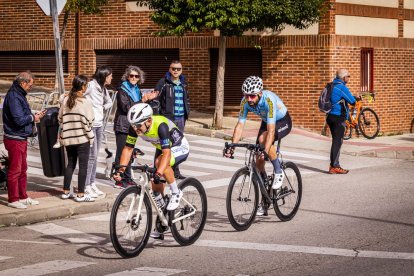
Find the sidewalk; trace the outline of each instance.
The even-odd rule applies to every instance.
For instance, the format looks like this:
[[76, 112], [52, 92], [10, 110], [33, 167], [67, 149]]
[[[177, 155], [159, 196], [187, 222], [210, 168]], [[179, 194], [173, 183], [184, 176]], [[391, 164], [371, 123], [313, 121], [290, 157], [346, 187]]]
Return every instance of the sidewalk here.
[[[98, 185], [106, 194], [106, 196], [98, 199], [97, 201], [88, 203], [78, 203], [71, 200], [63, 200], [60, 198], [61, 192], [61, 183], [63, 183], [63, 176], [61, 181], [57, 184], [29, 182], [27, 190], [30, 197], [34, 198], [39, 200], [41, 204], [37, 206], [29, 206], [28, 209], [22, 210], [7, 207], [7, 192], [0, 190], [0, 227], [15, 225], [22, 225], [68, 217], [79, 214], [89, 213], [103, 211], [110, 211], [113, 203], [116, 196], [121, 190], [113, 188], [107, 185]], [[405, 134], [403, 135], [378, 137], [373, 140], [368, 140], [364, 138], [359, 138], [344, 142], [341, 153], [356, 156], [364, 156], [399, 159], [414, 160], [414, 134]], [[212, 119], [212, 114], [206, 114], [192, 111], [192, 116], [188, 121], [186, 127], [186, 133], [223, 139], [230, 140], [233, 132], [233, 129], [237, 123], [237, 118], [224, 117], [223, 130], [215, 130], [211, 129]], [[283, 149], [309, 150], [326, 153], [328, 157], [330, 151], [331, 139], [302, 129], [293, 128], [292, 132], [282, 141]], [[246, 122], [242, 140], [254, 142], [260, 125], [260, 121], [250, 121]], [[98, 179], [101, 183], [109, 181]]]

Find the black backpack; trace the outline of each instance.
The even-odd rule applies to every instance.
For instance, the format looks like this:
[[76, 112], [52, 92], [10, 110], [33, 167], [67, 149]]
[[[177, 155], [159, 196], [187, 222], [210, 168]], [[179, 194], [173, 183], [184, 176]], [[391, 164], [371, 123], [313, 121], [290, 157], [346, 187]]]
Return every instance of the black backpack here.
[[326, 114], [330, 112], [332, 108], [332, 103], [330, 99], [331, 97], [332, 91], [334, 87], [333, 81], [329, 83], [327, 83], [323, 90], [321, 92], [320, 97], [319, 95], [318, 106], [320, 111], [326, 113]]

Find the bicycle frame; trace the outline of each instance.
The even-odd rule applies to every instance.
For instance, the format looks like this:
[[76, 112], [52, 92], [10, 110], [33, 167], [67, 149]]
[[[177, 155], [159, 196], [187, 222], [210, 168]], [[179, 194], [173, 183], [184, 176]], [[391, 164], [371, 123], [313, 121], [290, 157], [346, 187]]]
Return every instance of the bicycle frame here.
[[[147, 171], [140, 174], [137, 185], [141, 187], [139, 197], [139, 202], [137, 208], [137, 214], [141, 214], [142, 207], [145, 194], [149, 197], [151, 205], [156, 209], [159, 218], [163, 226], [169, 226], [168, 220], [163, 211], [161, 207], [157, 203], [152, 189], [150, 183], [149, 177]], [[173, 224], [195, 214], [197, 212], [196, 208], [192, 205], [183, 197], [182, 200], [191, 207], [192, 210], [193, 211], [183, 216], [180, 216], [171, 220], [171, 224]], [[132, 209], [135, 203], [136, 198], [133, 198], [126, 217], [126, 220], [129, 220], [131, 215]], [[138, 222], [140, 216], [139, 215], [135, 217], [135, 223], [139, 223]]]
[[[353, 128], [357, 130], [358, 130], [357, 125], [358, 127], [358, 118], [360, 114], [363, 107], [363, 103], [362, 98], [367, 98], [369, 103], [370, 102], [375, 101], [375, 93], [367, 93], [360, 96], [359, 95], [360, 101], [356, 101], [355, 106], [354, 108], [352, 105], [348, 105], [349, 109], [348, 110], [349, 119], [346, 120], [346, 123], [347, 127]], [[354, 112], [356, 109], [356, 113]]]

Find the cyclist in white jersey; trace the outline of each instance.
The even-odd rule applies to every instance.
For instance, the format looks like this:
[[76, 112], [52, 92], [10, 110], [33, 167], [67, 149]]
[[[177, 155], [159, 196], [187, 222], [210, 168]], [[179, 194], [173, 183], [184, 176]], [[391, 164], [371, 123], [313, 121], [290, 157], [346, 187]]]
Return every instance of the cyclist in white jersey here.
[[[277, 156], [274, 142], [284, 137], [290, 133], [292, 126], [292, 122], [286, 107], [278, 96], [272, 92], [267, 90], [263, 90], [263, 82], [261, 78], [256, 76], [249, 76], [244, 82], [242, 88], [244, 95], [241, 104], [239, 119], [233, 134], [232, 143], [237, 143], [240, 141], [246, 119], [249, 112], [255, 113], [263, 120], [259, 130], [256, 143], [259, 143], [264, 146], [264, 150], [268, 154], [275, 171], [275, 178], [272, 184], [272, 189], [279, 189], [282, 185], [284, 177], [281, 168], [280, 162]], [[265, 160], [262, 158], [257, 161], [257, 166], [263, 177], [266, 177], [265, 168]], [[234, 153], [234, 149], [230, 148], [223, 153], [227, 157], [231, 157]], [[259, 208], [258, 214], [261, 213]]]

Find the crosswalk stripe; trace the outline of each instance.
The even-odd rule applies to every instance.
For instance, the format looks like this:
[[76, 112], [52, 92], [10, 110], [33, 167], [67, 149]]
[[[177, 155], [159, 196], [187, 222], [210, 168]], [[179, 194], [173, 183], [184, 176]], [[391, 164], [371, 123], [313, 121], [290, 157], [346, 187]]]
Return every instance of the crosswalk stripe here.
[[267, 244], [258, 243], [211, 240], [199, 240], [194, 244], [197, 246], [207, 247], [224, 248], [267, 251], [280, 252], [302, 253], [328, 255], [350, 257], [376, 258], [387, 259], [393, 259], [414, 260], [414, 253], [400, 252], [373, 251], [361, 250], [356, 251], [351, 249], [331, 248], [327, 247], [305, 246], [275, 244], [265, 243]]
[[[302, 153], [287, 151], [286, 151], [282, 149], [281, 151], [283, 155], [308, 158], [319, 160], [329, 160], [329, 157], [324, 156], [320, 155]], [[193, 148], [191, 144], [192, 143], [202, 144], [207, 145], [221, 147], [221, 151], [224, 147], [224, 142], [220, 142], [208, 140], [192, 140], [190, 144], [190, 148]], [[236, 152], [236, 155], [239, 156], [243, 155], [244, 157], [244, 154], [240, 154]]]
[[[43, 223], [45, 224], [27, 225], [26, 228], [39, 232], [45, 235], [56, 236], [62, 239], [64, 239], [72, 243], [92, 243], [94, 244], [102, 241], [104, 238], [97, 236], [92, 235], [73, 229], [57, 225], [53, 223]], [[66, 237], [63, 235], [68, 235], [70, 234], [75, 234], [83, 237]]]
[[186, 272], [186, 270], [170, 269], [166, 268], [148, 267], [139, 267], [132, 270], [127, 270], [111, 274], [104, 275], [107, 276], [122, 276], [126, 275], [126, 276], [130, 275], [145, 276], [164, 276], [173, 275], [181, 273]]
[[0, 256], [0, 261], [12, 258], [14, 257], [6, 256]]
[[7, 275], [21, 275], [23, 276], [28, 275], [33, 276], [44, 275], [53, 273], [57, 273], [63, 271], [76, 268], [84, 267], [89, 265], [96, 264], [91, 262], [72, 261], [62, 260], [56, 260], [34, 264], [0, 271], [0, 276]]

